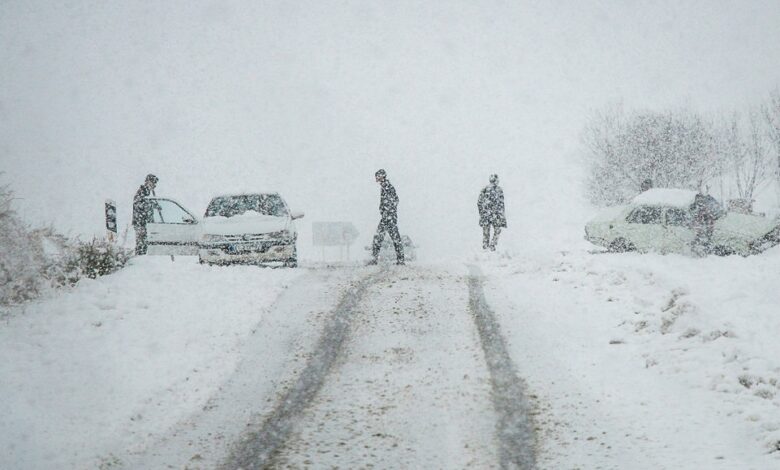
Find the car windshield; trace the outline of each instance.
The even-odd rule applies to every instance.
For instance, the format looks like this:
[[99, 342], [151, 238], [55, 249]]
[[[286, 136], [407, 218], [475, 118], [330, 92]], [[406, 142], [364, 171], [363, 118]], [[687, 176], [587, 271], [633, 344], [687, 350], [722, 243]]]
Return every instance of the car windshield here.
[[285, 216], [288, 214], [285, 204], [279, 195], [275, 194], [251, 194], [249, 195], [223, 196], [214, 198], [208, 206], [205, 215], [207, 217], [221, 216], [222, 217], [231, 217], [243, 214], [249, 211], [253, 211], [263, 215], [276, 216]]

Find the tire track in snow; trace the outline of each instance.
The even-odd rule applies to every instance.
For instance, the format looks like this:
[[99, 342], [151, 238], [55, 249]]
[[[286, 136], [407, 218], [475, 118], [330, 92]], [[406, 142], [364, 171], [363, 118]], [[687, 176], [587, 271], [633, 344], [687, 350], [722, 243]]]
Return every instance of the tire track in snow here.
[[366, 292], [338, 363], [313, 401], [296, 423], [294, 433], [272, 459], [272, 468], [342, 468], [454, 469], [463, 468], [500, 469], [499, 447], [495, 431], [498, 418], [491, 399], [491, 378], [485, 360], [478, 332], [470, 314], [467, 277], [446, 269], [416, 266], [389, 269], [389, 275]]
[[500, 464], [502, 468], [509, 468], [530, 470], [535, 468], [534, 437], [528, 403], [525, 397], [523, 383], [516, 373], [516, 368], [509, 354], [497, 321], [484, 296], [482, 274], [477, 266], [469, 265], [469, 302], [471, 311], [478, 330], [485, 357], [491, 375], [492, 397], [495, 410], [498, 416], [497, 430]]
[[262, 469], [272, 465], [274, 455], [286, 442], [303, 412], [320, 390], [337, 359], [348, 336], [355, 311], [367, 289], [382, 278], [386, 271], [382, 271], [368, 276], [352, 285], [343, 295], [324, 326], [323, 332], [305, 367], [291, 387], [280, 396], [275, 407], [257, 430], [248, 431], [234, 449], [229, 458], [221, 467], [229, 470], [240, 469], [245, 470]]

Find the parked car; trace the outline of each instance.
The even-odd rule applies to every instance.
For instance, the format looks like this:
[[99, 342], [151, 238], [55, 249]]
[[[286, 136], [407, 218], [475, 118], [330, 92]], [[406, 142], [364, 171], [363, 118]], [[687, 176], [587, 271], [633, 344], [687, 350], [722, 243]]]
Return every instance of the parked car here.
[[218, 264], [279, 262], [289, 267], [297, 267], [297, 231], [294, 221], [303, 217], [303, 213], [291, 212], [283, 198], [277, 193], [253, 193], [220, 195], [211, 200], [204, 215], [199, 257], [201, 263]]
[[286, 203], [278, 193], [244, 193], [216, 196], [208, 205], [204, 217], [200, 220], [175, 200], [167, 198], [148, 198], [153, 205], [153, 221], [147, 225], [148, 254], [198, 255], [200, 263], [219, 264], [280, 262], [289, 267], [297, 267], [297, 230], [293, 221], [302, 218], [304, 214], [291, 212]]
[[[379, 261], [386, 262], [396, 261], [396, 255], [394, 246], [390, 237], [386, 234], [380, 246]], [[405, 261], [416, 261], [416, 246], [408, 235], [402, 235], [401, 239], [404, 251], [404, 255]], [[370, 253], [372, 250], [372, 246], [365, 246], [365, 250]]]
[[[655, 188], [644, 192], [634, 198], [630, 204], [608, 208], [599, 214], [586, 224], [585, 237], [588, 241], [616, 252], [629, 251], [691, 254], [695, 233], [692, 224], [691, 206], [697, 193], [691, 190], [663, 188]], [[760, 252], [780, 242], [780, 222], [756, 215], [727, 212], [715, 222], [711, 240], [712, 252], [720, 255], [737, 254], [745, 256]]]

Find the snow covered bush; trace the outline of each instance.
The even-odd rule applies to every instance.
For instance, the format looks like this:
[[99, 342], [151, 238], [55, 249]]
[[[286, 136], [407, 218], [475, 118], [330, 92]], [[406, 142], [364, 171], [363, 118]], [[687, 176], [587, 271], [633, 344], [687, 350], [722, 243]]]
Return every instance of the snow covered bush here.
[[583, 136], [590, 172], [587, 188], [591, 201], [599, 205], [623, 204], [639, 192], [644, 180], [652, 180], [655, 186], [697, 189], [702, 188], [719, 170], [713, 126], [699, 115], [685, 110], [673, 112], [635, 111], [627, 113], [617, 106], [595, 115], [589, 120]]
[[0, 187], [0, 307], [16, 304], [36, 298], [46, 290], [66, 285], [72, 285], [85, 276], [92, 278], [111, 273], [125, 265], [131, 252], [104, 241], [96, 240], [89, 242], [74, 241], [58, 233], [53, 228], [31, 229], [15, 214], [12, 206], [13, 192], [7, 187]]
[[94, 239], [89, 243], [80, 242], [75, 249], [75, 253], [70, 257], [69, 264], [74, 270], [82, 275], [93, 279], [116, 271], [124, 266], [131, 256], [130, 252], [106, 240], [98, 239]]
[[45, 270], [45, 258], [43, 254], [43, 248], [39, 242], [27, 229], [12, 208], [13, 193], [6, 187], [1, 187], [0, 192], [0, 305], [20, 302], [37, 296], [44, 283], [39, 273]]

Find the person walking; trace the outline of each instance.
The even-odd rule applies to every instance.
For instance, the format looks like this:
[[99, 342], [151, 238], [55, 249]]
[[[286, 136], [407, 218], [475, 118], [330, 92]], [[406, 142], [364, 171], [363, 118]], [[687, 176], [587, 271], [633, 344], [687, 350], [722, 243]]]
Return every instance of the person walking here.
[[375, 181], [380, 184], [381, 189], [379, 211], [380, 209], [380, 221], [378, 225], [376, 233], [373, 239], [372, 254], [372, 259], [368, 264], [377, 264], [382, 243], [385, 237], [385, 233], [389, 234], [394, 246], [396, 254], [396, 264], [401, 265], [405, 264], [403, 246], [397, 223], [397, 208], [399, 200], [395, 189], [388, 179], [385, 169], [380, 169], [375, 174]]
[[[483, 251], [488, 249], [495, 251], [499, 235], [502, 229], [507, 227], [504, 204], [504, 198], [503, 191], [498, 184], [499, 180], [497, 174], [492, 174], [489, 179], [490, 184], [481, 190], [478, 200], [479, 224], [483, 229]], [[493, 230], [492, 239], [491, 238], [491, 226]]]
[[154, 190], [159, 179], [154, 174], [147, 174], [144, 184], [140, 186], [133, 199], [133, 213], [132, 222], [136, 235], [136, 242], [135, 255], [145, 255], [147, 252], [147, 224], [153, 220], [152, 206], [146, 198], [155, 195]]

